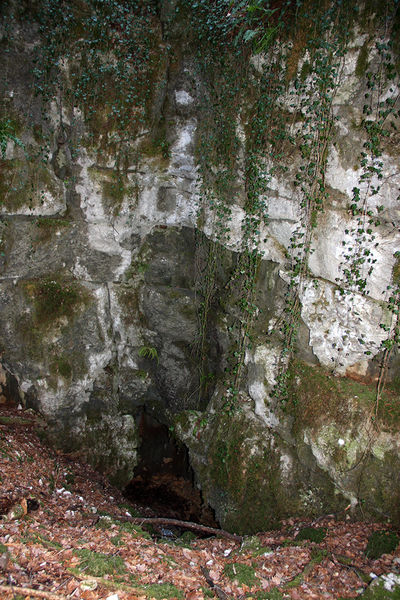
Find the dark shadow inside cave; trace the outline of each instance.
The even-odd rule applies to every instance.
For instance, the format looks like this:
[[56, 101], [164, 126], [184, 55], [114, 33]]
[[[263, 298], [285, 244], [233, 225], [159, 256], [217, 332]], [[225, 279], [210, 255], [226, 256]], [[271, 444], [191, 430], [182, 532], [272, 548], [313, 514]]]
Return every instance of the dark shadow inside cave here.
[[166, 426], [158, 422], [143, 410], [139, 418], [139, 429], [141, 444], [139, 449], [140, 461], [134, 472], [134, 477], [124, 490], [124, 494], [130, 502], [151, 508], [157, 516], [197, 522], [212, 527], [219, 527], [211, 508], [204, 504], [200, 490], [194, 484], [194, 474], [189, 463], [188, 451], [185, 447], [177, 443]]

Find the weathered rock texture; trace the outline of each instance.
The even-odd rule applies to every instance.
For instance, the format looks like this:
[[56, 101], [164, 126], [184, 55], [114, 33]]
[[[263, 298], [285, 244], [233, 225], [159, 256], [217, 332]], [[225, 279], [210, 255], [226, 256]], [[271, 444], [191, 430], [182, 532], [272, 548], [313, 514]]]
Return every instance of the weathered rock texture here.
[[[301, 309], [296, 346], [297, 359], [287, 367], [288, 395], [284, 410], [272, 391], [279, 378], [285, 341], [279, 331], [285, 316], [285, 295], [293, 284], [293, 240], [299, 231], [307, 237], [303, 198], [295, 179], [304, 164], [304, 131], [313, 133], [304, 97], [313, 84], [313, 74], [303, 67], [312, 61], [305, 47], [299, 51], [297, 66], [277, 98], [276, 110], [286, 115], [285, 130], [293, 137], [278, 159], [279, 148], [263, 158], [266, 172], [264, 199], [269, 219], [260, 224], [257, 249], [262, 257], [255, 280], [256, 318], [251, 322], [251, 343], [246, 343], [235, 407], [229, 401], [231, 355], [238, 340], [232, 325], [240, 321], [239, 294], [231, 275], [240, 263], [246, 208], [245, 172], [250, 133], [246, 126], [246, 104], [254, 101], [249, 94], [237, 108], [234, 193], [227, 202], [226, 225], [230, 233], [221, 235], [221, 217], [204, 202], [204, 176], [199, 159], [206, 84], [191, 40], [184, 11], [175, 19], [175, 2], [161, 2], [161, 9], [152, 15], [152, 51], [161, 57], [153, 69], [147, 122], [128, 141], [104, 116], [104, 107], [94, 110], [100, 125], [67, 95], [79, 57], [68, 51], [52, 68], [61, 70], [62, 89], [57, 86], [50, 101], [45, 102], [34, 81], [32, 57], [45, 41], [39, 27], [42, 7], [40, 2], [26, 10], [11, 3], [3, 6], [1, 50], [1, 131], [6, 144], [0, 167], [0, 275], [1, 385], [47, 417], [54, 441], [68, 450], [78, 450], [122, 486], [129, 482], [138, 459], [137, 417], [144, 407], [158, 421], [174, 428], [177, 438], [187, 446], [198, 485], [224, 527], [247, 532], [264, 528], [287, 513], [318, 514], [350, 507], [366, 513], [398, 520], [400, 454], [396, 392], [381, 400], [381, 417], [375, 419], [374, 392], [386, 339], [393, 339], [397, 316], [387, 301], [398, 283], [399, 219], [399, 116], [394, 110], [387, 117], [389, 131], [371, 161], [376, 170], [366, 179], [360, 157], [369, 140], [364, 125], [368, 72], [379, 71], [381, 31], [367, 22], [355, 23], [335, 76], [330, 108], [332, 124], [323, 155], [324, 207], [314, 218], [307, 272], [298, 284]], [[398, 77], [382, 79], [378, 102], [398, 102]], [[260, 79], [269, 58], [267, 50], [248, 61], [249, 84]], [[353, 285], [343, 273], [358, 256], [365, 249], [356, 279], [366, 278], [365, 286]], [[217, 258], [210, 290], [205, 284], [210, 254]], [[396, 350], [390, 356], [388, 381], [396, 381]], [[203, 307], [208, 302], [206, 333], [201, 337]], [[358, 188], [361, 201], [354, 208], [354, 188]], [[113, 56], [103, 54], [103, 64], [112, 63]], [[294, 44], [285, 40], [286, 55]]]

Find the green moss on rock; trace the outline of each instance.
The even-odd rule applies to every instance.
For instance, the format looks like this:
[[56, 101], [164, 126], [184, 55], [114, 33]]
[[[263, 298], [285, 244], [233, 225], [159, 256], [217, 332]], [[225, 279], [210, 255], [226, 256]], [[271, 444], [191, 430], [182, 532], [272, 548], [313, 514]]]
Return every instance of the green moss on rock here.
[[326, 536], [327, 532], [327, 528], [310, 527], [306, 527], [301, 529], [296, 537], [296, 540], [308, 540], [316, 543], [320, 543]]
[[70, 227], [72, 223], [66, 219], [53, 218], [45, 217], [41, 217], [36, 220], [35, 224], [37, 229], [36, 243], [43, 243], [47, 242], [52, 239], [56, 232]]
[[[359, 596], [362, 600], [400, 600], [400, 577], [398, 574], [388, 573], [374, 580], [370, 586], [366, 589], [364, 593]], [[338, 600], [344, 600], [343, 598]]]
[[0, 204], [3, 204], [7, 211], [11, 212], [25, 207], [32, 209], [43, 204], [48, 193], [55, 200], [60, 200], [62, 195], [62, 188], [52, 176], [48, 165], [44, 164], [40, 160], [14, 158], [0, 163]]
[[114, 217], [118, 215], [125, 199], [129, 200], [131, 209], [136, 202], [138, 193], [137, 186], [130, 178], [126, 169], [117, 169], [112, 170], [95, 167], [90, 167], [89, 172], [92, 180], [99, 185], [102, 191], [102, 200], [104, 208]]
[[398, 536], [392, 531], [376, 531], [369, 537], [366, 549], [365, 550], [365, 555], [370, 559], [374, 560], [380, 558], [384, 554], [389, 554], [393, 552], [396, 548], [400, 540]]
[[[342, 426], [348, 427], [350, 414], [356, 420], [362, 418], [366, 413], [374, 411], [376, 399], [376, 385], [363, 383], [349, 378], [334, 376], [327, 368], [320, 366], [312, 366], [294, 359], [288, 369], [288, 389], [289, 401], [287, 405], [287, 410], [295, 419], [295, 429], [299, 431], [306, 427], [310, 428], [315, 431], [329, 421], [334, 421], [338, 429]], [[398, 430], [400, 425], [400, 411], [399, 394], [393, 390], [387, 389], [383, 392], [377, 416], [380, 425], [387, 430]]]
[[[181, 414], [176, 421], [176, 433], [190, 449], [192, 463], [202, 487], [204, 497], [214, 509], [223, 528], [240, 533], [253, 533], [277, 526], [284, 515], [301, 512], [301, 499], [299, 494], [295, 495], [294, 490], [299, 484], [297, 471], [290, 471], [290, 451], [284, 441], [267, 430], [245, 411], [238, 410], [232, 414], [221, 409], [207, 419], [200, 413], [191, 410]], [[205, 454], [209, 457], [206, 464], [201, 458]], [[288, 463], [287, 471], [285, 465], [286, 459]], [[199, 423], [205, 424], [199, 428]]]
[[392, 274], [392, 280], [395, 285], [400, 285], [400, 257], [397, 257], [396, 261], [393, 267]]
[[67, 357], [64, 355], [55, 360], [53, 364], [58, 374], [66, 379], [70, 379], [72, 374], [72, 366], [70, 362]]
[[90, 297], [89, 292], [75, 280], [70, 279], [57, 274], [53, 276], [49, 275], [39, 280], [35, 280], [25, 283], [25, 291], [28, 297], [33, 301], [34, 309], [34, 322], [36, 326], [40, 326], [48, 327], [55, 321], [61, 317], [67, 317], [69, 320], [80, 307], [88, 302]]
[[368, 66], [369, 44], [368, 38], [364, 43], [359, 52], [357, 60], [355, 74], [359, 77], [365, 77]]
[[118, 299], [118, 302], [121, 308], [121, 317], [126, 327], [135, 324], [139, 317], [139, 298], [138, 289], [134, 288], [129, 285], [123, 285], [116, 287], [116, 291]]

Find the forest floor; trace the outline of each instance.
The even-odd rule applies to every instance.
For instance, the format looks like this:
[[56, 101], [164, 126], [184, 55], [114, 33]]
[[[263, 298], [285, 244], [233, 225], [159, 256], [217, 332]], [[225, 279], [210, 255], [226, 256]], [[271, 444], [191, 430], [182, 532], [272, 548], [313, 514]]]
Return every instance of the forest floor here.
[[[184, 600], [200, 600], [204, 598], [269, 600], [288, 599], [297, 600], [354, 598], [363, 592], [374, 577], [399, 570], [400, 548], [373, 561], [365, 556], [368, 538], [374, 532], [385, 528], [381, 523], [341, 521], [329, 515], [314, 524], [295, 518], [283, 522], [280, 530], [268, 531], [236, 541], [218, 537], [198, 538], [187, 532], [179, 537], [163, 538], [161, 534], [172, 535], [160, 527], [150, 534], [138, 525], [122, 519], [137, 514], [137, 508], [127, 504], [121, 493], [85, 464], [45, 446], [38, 437], [39, 418], [28, 411], [2, 408], [0, 412], [0, 548], [0, 598], [7, 600], [48, 599], [121, 600], [177, 598]], [[326, 536], [319, 542], [300, 538], [298, 532], [313, 524], [322, 533], [326, 527]]]

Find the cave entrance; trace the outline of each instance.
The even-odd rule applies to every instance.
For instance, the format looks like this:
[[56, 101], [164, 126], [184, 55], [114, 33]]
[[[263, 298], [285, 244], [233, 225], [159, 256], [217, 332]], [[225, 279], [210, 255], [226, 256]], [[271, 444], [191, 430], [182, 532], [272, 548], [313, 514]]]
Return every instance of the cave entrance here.
[[139, 418], [139, 432], [141, 440], [141, 445], [139, 449], [140, 461], [134, 472], [134, 477], [124, 490], [124, 495], [130, 502], [151, 508], [157, 516], [197, 522], [212, 527], [218, 527], [213, 511], [202, 501], [201, 491], [194, 486], [194, 473], [190, 466], [187, 448], [177, 443], [166, 426], [158, 422], [143, 410]]

